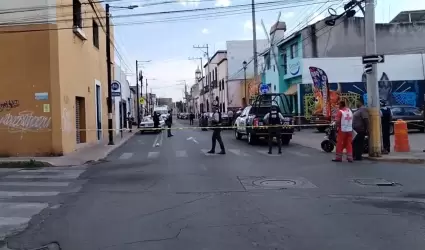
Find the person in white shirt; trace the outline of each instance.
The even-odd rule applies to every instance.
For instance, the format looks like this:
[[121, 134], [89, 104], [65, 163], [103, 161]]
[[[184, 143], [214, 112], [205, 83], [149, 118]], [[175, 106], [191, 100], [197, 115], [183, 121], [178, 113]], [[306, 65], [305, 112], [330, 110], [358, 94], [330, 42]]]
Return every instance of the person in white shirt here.
[[348, 162], [353, 162], [353, 152], [352, 148], [353, 132], [353, 114], [350, 108], [346, 107], [345, 101], [340, 101], [339, 106], [339, 110], [336, 116], [335, 120], [338, 131], [337, 140], [336, 153], [336, 157], [331, 161], [338, 162], [342, 162], [343, 152], [345, 148]]

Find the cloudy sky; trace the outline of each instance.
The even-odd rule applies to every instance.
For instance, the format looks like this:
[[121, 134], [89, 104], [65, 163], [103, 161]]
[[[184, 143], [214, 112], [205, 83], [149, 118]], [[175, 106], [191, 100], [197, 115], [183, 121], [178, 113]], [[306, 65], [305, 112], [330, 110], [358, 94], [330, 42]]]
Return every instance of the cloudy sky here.
[[[141, 69], [148, 80], [152, 92], [164, 97], [171, 97], [176, 100], [183, 98], [184, 80], [190, 87], [194, 82], [194, 72], [200, 64], [199, 60], [192, 61], [187, 58], [192, 57], [201, 57], [203, 54], [201, 50], [193, 48], [193, 45], [209, 44], [211, 56], [216, 50], [225, 49], [225, 41], [232, 40], [252, 40], [252, 28], [250, 8], [251, 0], [145, 0], [141, 1], [133, 0], [111, 0], [110, 4], [116, 6], [139, 5], [138, 9], [130, 10], [112, 9], [114, 18], [116, 38], [115, 42], [120, 54], [116, 56], [116, 61], [124, 67], [129, 74], [128, 80], [135, 86], [135, 60], [152, 62], [142, 64]], [[321, 19], [328, 15], [327, 7], [332, 7], [339, 10], [342, 5], [342, 0], [256, 0], [257, 34], [258, 39], [266, 38], [260, 21], [263, 20], [267, 29], [275, 22], [279, 12], [281, 12], [281, 21], [287, 22], [288, 34], [304, 25]], [[377, 22], [389, 22], [399, 11], [415, 9], [425, 9], [425, 1], [419, 0], [377, 0], [376, 15]]]

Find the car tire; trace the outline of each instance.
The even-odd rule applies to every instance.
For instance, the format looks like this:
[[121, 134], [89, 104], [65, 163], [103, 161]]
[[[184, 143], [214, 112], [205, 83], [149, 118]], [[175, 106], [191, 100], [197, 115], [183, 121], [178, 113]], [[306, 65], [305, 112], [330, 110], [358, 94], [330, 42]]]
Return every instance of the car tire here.
[[235, 137], [237, 140], [241, 140], [242, 138], [242, 134], [241, 134], [238, 132], [237, 131], [235, 128]]
[[248, 144], [253, 145], [255, 145], [257, 140], [256, 136], [249, 132], [247, 135], [247, 138]]

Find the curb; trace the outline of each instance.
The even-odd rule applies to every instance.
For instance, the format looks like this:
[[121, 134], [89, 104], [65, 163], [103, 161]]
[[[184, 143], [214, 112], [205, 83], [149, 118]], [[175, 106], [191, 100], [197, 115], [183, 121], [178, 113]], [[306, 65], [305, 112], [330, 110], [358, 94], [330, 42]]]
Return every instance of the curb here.
[[425, 159], [417, 158], [392, 158], [376, 157], [364, 156], [364, 160], [365, 159], [372, 161], [386, 162], [399, 163], [420, 164], [424, 164], [425, 163]]
[[30, 159], [28, 160], [21, 160], [1, 161], [0, 164], [0, 169], [3, 168], [16, 168], [20, 169], [25, 168], [34, 168], [34, 169], [46, 167], [55, 167], [50, 163], [45, 161], [41, 161]]

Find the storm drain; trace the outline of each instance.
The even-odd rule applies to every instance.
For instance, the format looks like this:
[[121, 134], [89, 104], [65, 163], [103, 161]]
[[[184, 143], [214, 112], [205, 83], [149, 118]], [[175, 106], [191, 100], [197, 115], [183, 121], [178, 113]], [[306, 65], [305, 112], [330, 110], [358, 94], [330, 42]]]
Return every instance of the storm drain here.
[[237, 177], [246, 190], [270, 189], [273, 190], [285, 189], [294, 188], [317, 188], [316, 186], [306, 179], [301, 177], [290, 177], [292, 178], [284, 177], [249, 177]]
[[370, 179], [354, 179], [354, 182], [360, 185], [365, 186], [396, 186], [401, 184], [391, 181], [379, 178], [372, 178]]

